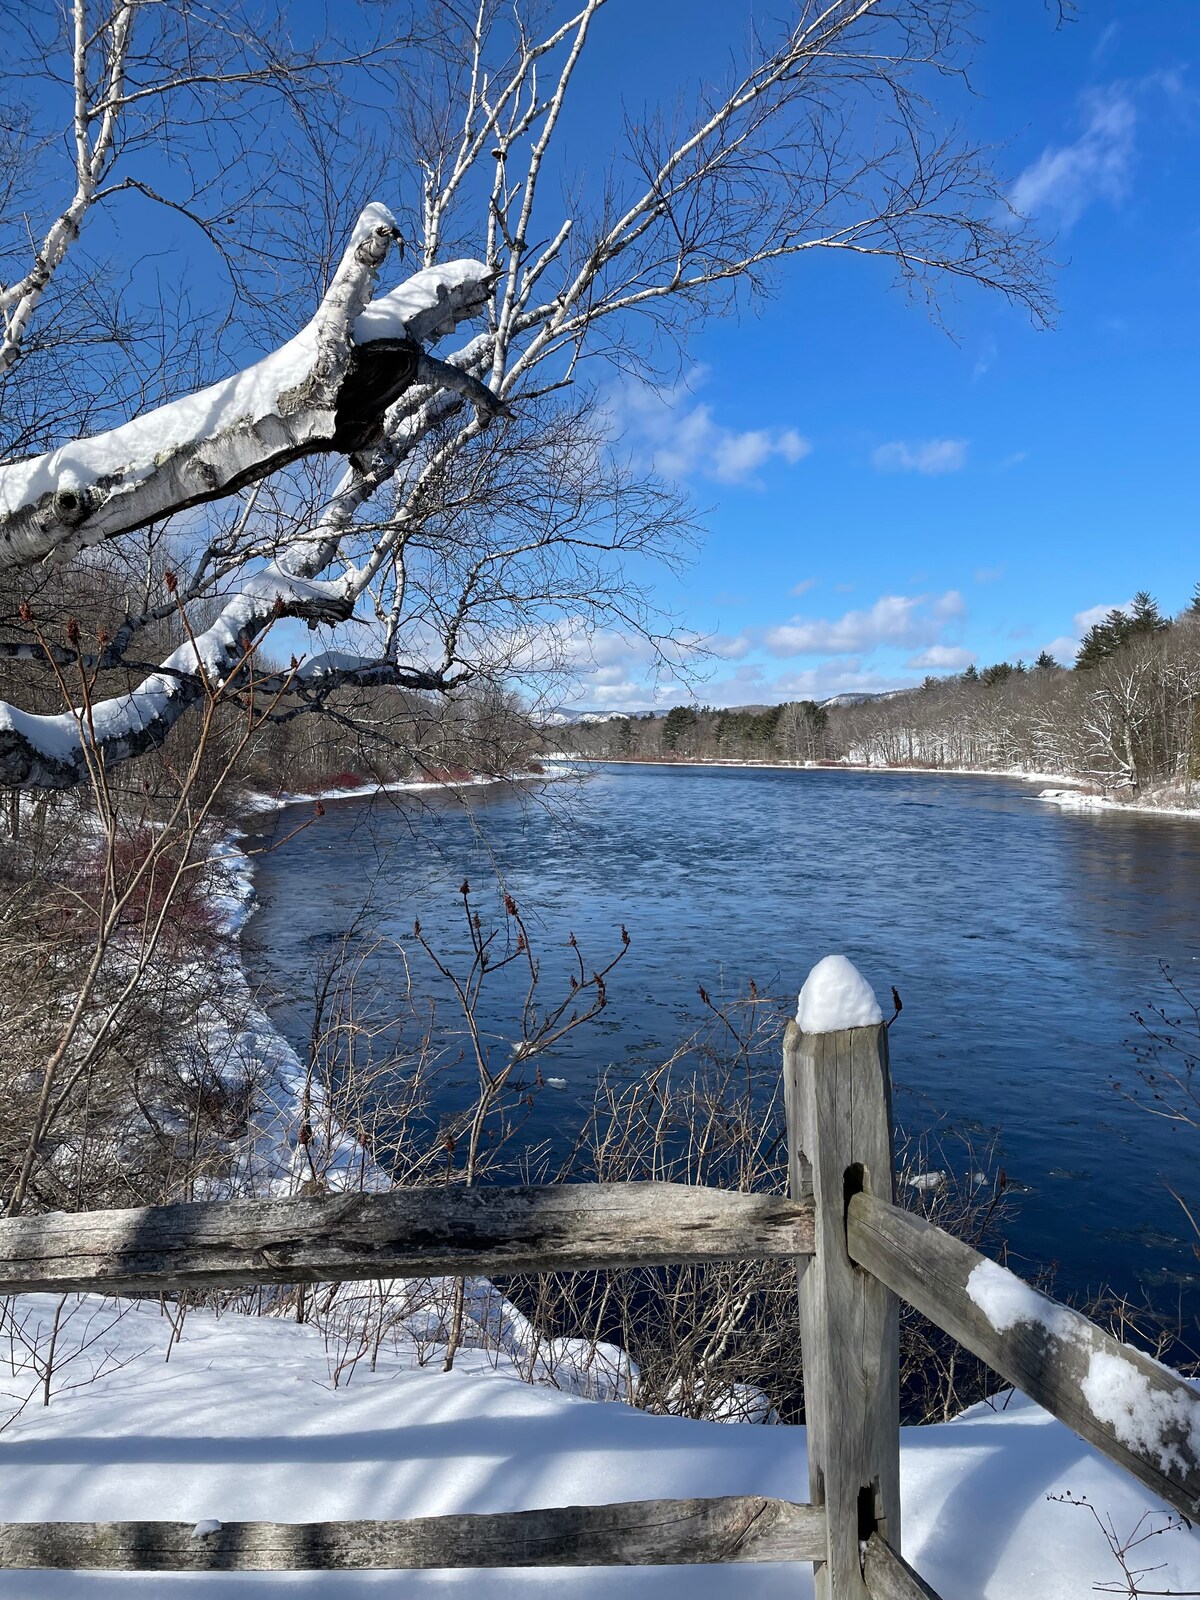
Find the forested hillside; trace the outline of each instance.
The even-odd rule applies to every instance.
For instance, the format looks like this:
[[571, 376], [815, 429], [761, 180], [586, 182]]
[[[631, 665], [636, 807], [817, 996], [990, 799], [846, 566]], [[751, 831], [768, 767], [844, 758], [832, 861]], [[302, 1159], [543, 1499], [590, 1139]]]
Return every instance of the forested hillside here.
[[959, 768], [1015, 769], [1069, 775], [1127, 795], [1172, 790], [1180, 798], [1200, 776], [1200, 584], [1189, 606], [1174, 620], [1163, 615], [1151, 595], [1140, 592], [1127, 609], [1115, 609], [1089, 629], [1070, 668], [1042, 653], [1033, 665], [1007, 661], [944, 678], [928, 677], [920, 687], [850, 703], [801, 701], [732, 711], [679, 705], [667, 712], [581, 721], [556, 730], [557, 747], [604, 759], [810, 761]]

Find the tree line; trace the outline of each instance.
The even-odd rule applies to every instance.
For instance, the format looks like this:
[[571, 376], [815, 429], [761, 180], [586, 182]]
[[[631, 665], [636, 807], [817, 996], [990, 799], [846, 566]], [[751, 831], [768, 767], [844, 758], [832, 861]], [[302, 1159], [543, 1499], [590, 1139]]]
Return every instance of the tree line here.
[[1180, 800], [1200, 774], [1200, 588], [1199, 584], [1189, 605], [1176, 617], [1165, 616], [1150, 593], [1139, 592], [1128, 607], [1114, 608], [1088, 629], [1069, 668], [1043, 651], [1033, 663], [1003, 661], [943, 678], [928, 676], [920, 687], [848, 702], [789, 701], [779, 705], [727, 710], [704, 706], [676, 706], [665, 712], [579, 721], [555, 731], [557, 747], [599, 759], [742, 760], [1015, 770], [1063, 774], [1121, 794]]

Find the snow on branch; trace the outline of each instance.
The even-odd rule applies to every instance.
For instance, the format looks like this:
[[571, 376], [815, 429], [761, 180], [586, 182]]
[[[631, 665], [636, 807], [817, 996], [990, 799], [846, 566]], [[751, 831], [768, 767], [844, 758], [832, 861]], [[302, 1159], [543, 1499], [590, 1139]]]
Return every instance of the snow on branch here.
[[98, 701], [87, 707], [55, 715], [30, 714], [0, 701], [0, 786], [57, 789], [75, 786], [87, 777], [89, 759], [100, 755], [109, 764], [139, 755], [161, 744], [180, 717], [207, 694], [217, 694], [244, 666], [254, 640], [275, 618], [288, 616], [330, 624], [346, 620], [355, 601], [344, 580], [321, 582], [296, 578], [278, 562], [249, 577], [208, 628], [191, 637], [130, 692]]
[[363, 211], [344, 257], [313, 320], [282, 348], [240, 373], [97, 436], [68, 443], [43, 455], [0, 467], [0, 568], [25, 566], [46, 558], [69, 559], [81, 548], [127, 532], [199, 502], [227, 495], [307, 453], [331, 450], [360, 451], [379, 438], [383, 413], [416, 378], [422, 340], [449, 330], [485, 305], [495, 277], [481, 262], [459, 261], [422, 271], [373, 303], [369, 297], [390, 241], [399, 237], [392, 214], [376, 203]]

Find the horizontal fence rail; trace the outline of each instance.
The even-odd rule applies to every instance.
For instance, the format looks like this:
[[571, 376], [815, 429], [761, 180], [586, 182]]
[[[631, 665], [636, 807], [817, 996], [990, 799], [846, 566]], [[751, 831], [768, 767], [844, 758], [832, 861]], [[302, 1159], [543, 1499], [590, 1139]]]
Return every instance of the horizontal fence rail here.
[[461, 1187], [205, 1203], [21, 1217], [0, 1222], [0, 1293], [59, 1291], [154, 1292], [178, 1289], [413, 1276], [541, 1272], [810, 1256], [814, 1245], [812, 1202], [667, 1183], [635, 1183], [480, 1189]]
[[1177, 1374], [1104, 1332], [1083, 1315], [1058, 1303], [926, 1220], [863, 1193], [851, 1198], [847, 1218], [849, 1256], [1009, 1381], [1190, 1520], [1200, 1512], [1200, 1395]]
[[396, 1521], [357, 1521], [298, 1524], [243, 1522], [220, 1525], [160, 1522], [0, 1523], [0, 1567], [14, 1569], [113, 1570], [179, 1572], [474, 1568], [554, 1566], [610, 1566], [819, 1561], [826, 1553], [826, 1517], [820, 1508], [757, 1496], [648, 1501], [491, 1514], [464, 1514]]

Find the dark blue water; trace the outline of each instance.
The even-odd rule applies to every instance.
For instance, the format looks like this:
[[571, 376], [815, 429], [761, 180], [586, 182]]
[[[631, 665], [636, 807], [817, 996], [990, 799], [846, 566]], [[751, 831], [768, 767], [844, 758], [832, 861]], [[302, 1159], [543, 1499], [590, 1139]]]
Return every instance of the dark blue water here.
[[[478, 884], [486, 917], [493, 864], [535, 927], [551, 970], [572, 930], [594, 966], [615, 950], [622, 922], [633, 939], [600, 1024], [574, 1037], [547, 1070], [568, 1078], [567, 1094], [541, 1096], [531, 1133], [562, 1134], [576, 1120], [597, 1073], [613, 1061], [635, 1071], [673, 1046], [697, 1015], [696, 985], [731, 994], [749, 979], [780, 994], [795, 992], [812, 963], [831, 950], [849, 954], [885, 1000], [894, 984], [905, 1002], [891, 1039], [897, 1118], [910, 1132], [967, 1133], [981, 1151], [996, 1132], [995, 1163], [1026, 1188], [1013, 1229], [1015, 1247], [1029, 1263], [1058, 1263], [1060, 1287], [1150, 1287], [1161, 1301], [1177, 1283], [1193, 1293], [1198, 1264], [1171, 1186], [1195, 1200], [1199, 1134], [1146, 1115], [1112, 1089], [1114, 1076], [1131, 1077], [1132, 1011], [1168, 999], [1162, 962], [1200, 999], [1200, 823], [1132, 815], [1066, 813], [1036, 800], [1036, 787], [1001, 779], [841, 772], [644, 767], [604, 768], [582, 787], [549, 785], [542, 798], [481, 789], [472, 796], [473, 819], [456, 801], [330, 803], [325, 818], [263, 857], [257, 883], [262, 902], [245, 940], [251, 975], [300, 1000], [275, 1006], [276, 1021], [302, 1050], [308, 1040], [311, 973], [372, 896], [365, 925], [403, 936], [417, 918], [446, 952], [465, 950], [456, 891], [464, 875]], [[403, 986], [398, 955], [382, 956], [382, 988]], [[276, 833], [295, 827], [297, 812], [283, 813]], [[488, 1021], [505, 1031], [501, 1003]]]

